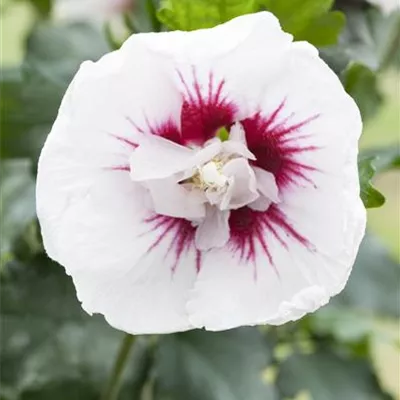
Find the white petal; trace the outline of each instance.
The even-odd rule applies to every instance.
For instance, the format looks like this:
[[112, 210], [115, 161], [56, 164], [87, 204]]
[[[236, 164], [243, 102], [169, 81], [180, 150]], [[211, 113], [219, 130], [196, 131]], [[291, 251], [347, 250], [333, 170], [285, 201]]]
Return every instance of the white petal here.
[[208, 250], [212, 248], [221, 247], [225, 245], [229, 238], [229, 224], [228, 226], [229, 211], [220, 211], [217, 207], [207, 206], [206, 217], [199, 225], [196, 231], [195, 241], [197, 249], [202, 250]]
[[243, 127], [240, 123], [235, 123], [231, 128], [229, 136], [229, 140], [223, 142], [223, 150], [228, 154], [236, 154], [255, 161], [255, 156], [248, 150], [246, 142], [245, 133]]
[[265, 197], [269, 199], [276, 204], [280, 202], [279, 194], [279, 190], [275, 178], [273, 174], [262, 169], [257, 167], [252, 167], [255, 174], [257, 182], [257, 188]]
[[[271, 223], [272, 228], [263, 229], [262, 242], [258, 238], [241, 253], [233, 237], [226, 247], [210, 251], [204, 258], [204, 266], [201, 270], [187, 307], [192, 325], [212, 330], [227, 329], [242, 325], [266, 324], [281, 324], [291, 320], [295, 320], [327, 303], [330, 298], [342, 290], [348, 278], [365, 230], [366, 212], [360, 199], [357, 166], [357, 142], [361, 132], [361, 122], [359, 112], [353, 101], [344, 91], [337, 77], [319, 58], [315, 49], [306, 43], [295, 43], [281, 71], [281, 75], [270, 87], [260, 108], [268, 115], [286, 98], [282, 119], [294, 113], [295, 123], [315, 115], [319, 116], [294, 134], [308, 137], [294, 142], [303, 146], [314, 145], [319, 150], [300, 153], [294, 158], [317, 169], [307, 173], [314, 184], [303, 183], [291, 186], [280, 192], [281, 204], [271, 206], [266, 213], [277, 207], [285, 217], [288, 225]], [[306, 239], [307, 243], [296, 239], [293, 229]], [[249, 250], [254, 258], [247, 259]], [[248, 231], [241, 225], [242, 232]]]
[[206, 163], [216, 156], [220, 152], [222, 148], [222, 144], [220, 140], [216, 139], [217, 140], [213, 141], [208, 145], [207, 145], [196, 153], [194, 161], [196, 166], [199, 166]]
[[[180, 36], [179, 44], [185, 42], [179, 60], [178, 68], [182, 77], [192, 94], [195, 95], [194, 84], [195, 79], [199, 84], [199, 88], [203, 97], [207, 99], [210, 73], [213, 74], [215, 86], [223, 80], [224, 86], [221, 96], [226, 98], [238, 106], [237, 115], [240, 120], [259, 110], [259, 99], [265, 94], [267, 84], [273, 81], [280, 68], [280, 62], [290, 47], [292, 36], [282, 31], [276, 17], [266, 11], [254, 14], [241, 16], [211, 30], [202, 30], [191, 36]], [[165, 42], [165, 52], [173, 52], [173, 44]], [[193, 71], [192, 64], [195, 66], [195, 75]], [[182, 85], [179, 78], [176, 83]], [[182, 93], [186, 89], [182, 87]], [[263, 51], [259, 49], [268, 49]], [[180, 35], [176, 34], [176, 38]]]
[[[144, 194], [138, 185], [131, 180], [127, 171], [111, 170], [115, 167], [129, 167], [129, 159], [134, 147], [124, 140], [137, 141], [142, 135], [129, 120], [142, 127], [146, 127], [146, 118], [157, 124], [177, 115], [181, 104], [180, 95], [169, 79], [175, 68], [148, 51], [136, 42], [132, 52], [123, 50], [109, 54], [96, 63], [84, 63], [67, 92], [60, 109], [58, 117], [47, 140], [39, 161], [37, 187], [37, 210], [45, 246], [49, 256], [59, 262], [72, 277], [84, 309], [91, 313], [102, 313], [114, 327], [133, 333], [155, 333], [187, 330], [192, 328], [186, 314], [185, 303], [196, 276], [196, 254], [194, 245], [181, 253], [176, 270], [172, 271], [177, 253], [174, 246], [169, 251], [175, 232], [164, 233], [143, 221], [150, 215], [144, 204]], [[160, 238], [160, 243], [150, 250]]]
[[207, 145], [203, 148], [194, 150], [193, 156], [188, 164], [188, 168], [184, 171], [182, 175], [178, 175], [179, 181], [187, 179], [193, 176], [197, 169], [203, 165], [208, 162], [217, 155], [221, 151], [222, 145], [219, 139], [213, 141]]
[[244, 157], [248, 159], [255, 160], [255, 156], [249, 151], [245, 144], [236, 141], [230, 140], [223, 142], [223, 149], [226, 154], [231, 154], [238, 155]]
[[[176, 270], [172, 272], [175, 254], [167, 250], [173, 238], [173, 232], [169, 240], [164, 240], [151, 251], [152, 245], [159, 240], [162, 230], [152, 230], [152, 226], [143, 221], [151, 214], [144, 208], [140, 187], [133, 183], [126, 172], [106, 171], [91, 176], [91, 181], [87, 186], [80, 176], [87, 171], [80, 165], [85, 159], [72, 159], [68, 149], [59, 149], [49, 141], [40, 160], [38, 187], [38, 212], [45, 244], [50, 256], [64, 266], [68, 274], [72, 276], [82, 307], [89, 313], [102, 313], [112, 326], [130, 333], [147, 333], [181, 331], [191, 328], [184, 308], [185, 300], [196, 276], [196, 264], [194, 251], [182, 254]], [[45, 202], [65, 205], [59, 215], [55, 209], [44, 205]], [[52, 163], [56, 156], [57, 168]]]
[[191, 220], [193, 220], [205, 217], [205, 198], [196, 191], [191, 191], [186, 189], [175, 181], [174, 178], [167, 178], [165, 179], [148, 181], [145, 186], [149, 189], [155, 212], [159, 214]]
[[258, 211], [265, 211], [269, 208], [272, 203], [272, 201], [268, 198], [263, 195], [260, 195], [258, 198], [248, 205], [251, 209]]
[[[363, 233], [363, 228], [359, 224], [360, 215], [349, 214], [347, 218], [349, 223], [348, 229], [353, 233], [349, 239], [349, 232], [342, 232], [346, 237], [347, 246], [337, 258], [304, 246], [288, 236], [286, 231], [276, 227], [277, 232], [287, 245], [287, 250], [271, 231], [264, 234], [264, 240], [273, 259], [272, 265], [262, 247], [256, 240], [255, 249], [256, 258], [254, 263], [240, 258], [240, 251], [235, 251], [232, 245], [220, 250], [214, 250], [204, 255], [203, 264], [187, 307], [191, 323], [198, 328], [203, 327], [209, 330], [223, 330], [245, 325], [267, 324], [276, 325], [299, 319], [307, 313], [314, 311], [328, 302], [330, 297], [341, 291], [347, 280], [355, 257], [357, 245]], [[314, 220], [310, 224], [318, 223]]]
[[238, 122], [236, 122], [231, 128], [229, 134], [229, 140], [232, 141], [239, 142], [247, 146], [245, 132], [243, 126]]
[[132, 180], [137, 181], [143, 181], [151, 179], [159, 179], [171, 176], [179, 172], [181, 172], [193, 166], [195, 151], [158, 136], [150, 135], [141, 139], [141, 144], [132, 154], [130, 159], [131, 173]]
[[263, 34], [259, 42], [274, 51], [282, 44], [282, 40], [286, 39], [286, 35], [290, 41], [291, 36], [283, 33], [280, 29], [278, 20], [271, 13], [265, 12], [258, 13], [240, 16], [220, 25], [210, 29], [203, 29], [190, 32], [178, 31], [169, 32], [162, 35], [158, 34], [153, 34], [139, 35], [141, 40], [145, 42], [147, 46], [155, 52], [172, 58], [175, 57], [182, 63], [186, 62], [189, 66], [196, 65], [201, 61], [212, 60], [217, 57], [224, 57], [231, 53], [246, 42], [250, 38], [254, 39]]
[[246, 160], [242, 158], [238, 158], [230, 161], [223, 167], [222, 172], [225, 176], [232, 178], [232, 182], [228, 187], [226, 195], [221, 204], [221, 209], [234, 209], [239, 208], [250, 203], [259, 197], [257, 190], [257, 185], [255, 176], [253, 171]]

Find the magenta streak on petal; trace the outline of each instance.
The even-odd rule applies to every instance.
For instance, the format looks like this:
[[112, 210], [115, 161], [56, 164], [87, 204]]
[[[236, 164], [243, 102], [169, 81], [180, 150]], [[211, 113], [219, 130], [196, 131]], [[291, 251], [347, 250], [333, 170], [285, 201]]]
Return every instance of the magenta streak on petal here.
[[130, 117], [125, 117], [128, 122], [140, 133], [144, 134], [145, 132], [142, 128], [135, 123]]
[[265, 117], [259, 112], [252, 117], [241, 121], [244, 128], [249, 149], [256, 157], [256, 161], [252, 163], [274, 174], [280, 189], [292, 184], [299, 184], [303, 181], [314, 184], [306, 172], [318, 171], [315, 167], [302, 163], [293, 157], [306, 152], [316, 151], [320, 147], [310, 145], [302, 146], [300, 141], [311, 136], [300, 131], [319, 116], [316, 115], [294, 124], [288, 124], [289, 120], [293, 118], [294, 114], [290, 116], [282, 121], [278, 121], [279, 116], [285, 105], [285, 101], [282, 101], [278, 107], [268, 116]]
[[108, 168], [112, 170], [115, 171], [125, 171], [130, 172], [130, 166], [128, 165], [122, 165], [118, 166], [113, 166]]
[[277, 274], [279, 275], [279, 271], [275, 267], [272, 253], [267, 240], [267, 233], [271, 233], [286, 250], [290, 251], [286, 238], [291, 237], [304, 246], [311, 250], [313, 247], [308, 240], [304, 237], [291, 225], [286, 216], [277, 205], [271, 205], [267, 211], [263, 212], [256, 211], [246, 207], [231, 211], [229, 222], [231, 236], [228, 244], [235, 253], [239, 253], [240, 259], [246, 262], [253, 262], [254, 266], [256, 265], [256, 244], [260, 245], [262, 250]]
[[191, 90], [180, 71], [176, 71], [184, 87], [185, 91], [183, 94], [184, 99], [181, 111], [181, 126], [182, 144], [191, 145], [191, 144], [202, 145], [208, 140], [215, 136], [217, 130], [222, 127], [229, 126], [235, 122], [234, 118], [237, 111], [237, 106], [225, 97], [221, 97], [225, 83], [223, 79], [215, 86], [215, 81], [212, 73], [209, 74], [207, 88], [203, 88], [199, 82], [194, 67], [193, 70], [193, 90]]
[[194, 239], [196, 229], [191, 222], [184, 219], [156, 214], [144, 220], [145, 222], [150, 224], [151, 226], [150, 232], [156, 232], [158, 235], [148, 250], [148, 252], [152, 251], [158, 247], [163, 241], [170, 241], [165, 256], [171, 253], [174, 253], [174, 261], [171, 270], [174, 274], [182, 256], [193, 249], [195, 254], [194, 264], [197, 272], [201, 269], [201, 252], [195, 249]]
[[138, 147], [138, 144], [134, 142], [129, 139], [113, 134], [110, 134], [110, 135], [118, 140], [123, 143], [126, 144], [132, 148], [135, 149]]

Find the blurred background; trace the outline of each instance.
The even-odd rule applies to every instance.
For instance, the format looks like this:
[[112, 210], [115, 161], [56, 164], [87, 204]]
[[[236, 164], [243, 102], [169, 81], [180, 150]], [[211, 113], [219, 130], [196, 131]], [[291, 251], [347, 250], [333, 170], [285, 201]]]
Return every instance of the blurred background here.
[[[322, 56], [340, 76], [345, 87], [359, 104], [366, 125], [360, 144], [361, 157], [369, 160], [367, 175], [376, 170], [372, 186], [368, 186], [368, 232], [347, 289], [328, 306], [297, 323], [278, 328], [244, 329], [224, 335], [199, 332], [176, 335], [159, 339], [155, 351], [153, 340], [138, 338], [122, 386], [121, 399], [212, 399], [223, 400], [246, 399], [349, 400], [400, 399], [400, 172], [397, 168], [400, 164], [400, 32], [399, 1], [373, 0], [374, 6], [364, 1], [325, 1], [324, 15], [311, 15], [308, 29], [294, 28], [293, 18], [311, 1], [263, 0], [257, 7], [275, 12], [283, 24], [298, 39], [307, 39], [319, 47]], [[123, 334], [107, 327], [101, 318], [90, 318], [81, 313], [68, 277], [44, 256], [34, 212], [34, 178], [38, 154], [57, 111], [63, 92], [81, 61], [87, 58], [95, 59], [111, 49], [119, 46], [128, 35], [136, 32], [166, 29], [190, 29], [212, 26], [220, 22], [211, 10], [218, 1], [193, 0], [199, 7], [201, 18], [187, 21], [184, 11], [189, 0], [169, 0], [162, 3], [140, 0], [1, 0], [1, 216], [2, 342], [1, 399], [95, 399], [109, 373]], [[242, 1], [244, 11], [256, 1]], [[201, 361], [196, 352], [202, 352], [210, 359]], [[380, 193], [387, 198], [381, 208]], [[231, 385], [233, 392], [222, 389], [225, 385]], [[243, 361], [241, 372], [234, 370]]]

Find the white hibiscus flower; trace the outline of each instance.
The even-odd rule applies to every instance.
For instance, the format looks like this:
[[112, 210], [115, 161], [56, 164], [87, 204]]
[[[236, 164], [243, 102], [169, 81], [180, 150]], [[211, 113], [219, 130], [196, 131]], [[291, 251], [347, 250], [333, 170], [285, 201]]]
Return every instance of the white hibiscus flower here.
[[89, 313], [101, 313], [113, 327], [132, 333], [164, 333], [204, 327], [209, 330], [222, 330], [243, 325], [280, 324], [297, 319], [327, 303], [329, 298], [342, 290], [349, 276], [365, 227], [366, 213], [359, 196], [357, 149], [362, 126], [359, 112], [354, 102], [345, 92], [338, 78], [318, 56], [317, 50], [306, 42], [293, 43], [291, 35], [284, 33], [274, 15], [265, 12], [241, 17], [211, 29], [188, 32], [135, 34], [121, 48], [96, 62], [84, 62], [66, 93], [57, 118], [40, 157], [37, 190], [37, 207], [45, 246], [49, 256], [60, 263], [72, 277], [84, 309]]

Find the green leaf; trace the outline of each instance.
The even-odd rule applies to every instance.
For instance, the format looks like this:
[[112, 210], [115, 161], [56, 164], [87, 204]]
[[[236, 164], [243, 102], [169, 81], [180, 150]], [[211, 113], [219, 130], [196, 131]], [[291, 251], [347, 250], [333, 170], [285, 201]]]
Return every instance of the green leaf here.
[[342, 74], [342, 81], [346, 90], [355, 100], [360, 110], [363, 119], [373, 116], [377, 111], [382, 103], [383, 98], [378, 86], [378, 80], [376, 74], [365, 66], [357, 63], [351, 63]]
[[350, 58], [352, 60], [368, 67], [374, 72], [386, 66], [389, 60], [399, 49], [400, 21], [400, 13], [393, 13], [387, 16], [384, 15], [376, 9], [371, 8], [367, 10], [361, 10], [351, 9], [346, 13], [347, 21], [346, 29], [344, 30], [341, 45]]
[[320, 47], [333, 45], [337, 43], [341, 32], [344, 26], [346, 20], [344, 14], [338, 11], [333, 11], [322, 15], [313, 19], [307, 26], [296, 35], [296, 40], [304, 40]]
[[51, 13], [53, 4], [53, 0], [29, 0], [29, 1], [39, 14], [43, 17], [49, 17]]
[[362, 243], [354, 266], [348, 282], [344, 290], [332, 300], [332, 304], [346, 308], [358, 310], [384, 317], [400, 317], [399, 291], [400, 267], [389, 254], [386, 248], [374, 237], [370, 234], [367, 234]]
[[373, 164], [376, 170], [376, 173], [384, 172], [388, 170], [400, 168], [400, 145], [393, 144], [393, 146], [380, 148], [370, 149], [366, 150], [361, 153], [361, 158], [373, 158]]
[[32, 168], [30, 160], [26, 159], [13, 159], [15, 160], [1, 161], [1, 167], [2, 177], [0, 185], [1, 195], [1, 253], [3, 258], [10, 250], [12, 242], [21, 232], [24, 228], [35, 216], [35, 186], [32, 174]]
[[163, 337], [159, 344], [159, 348], [155, 359], [156, 393], [155, 400], [249, 400], [261, 400], [278, 399], [275, 391], [263, 378], [263, 373], [271, 360], [271, 350], [259, 331], [255, 328], [242, 328], [229, 331], [214, 333], [199, 330], [178, 334]]
[[27, 40], [27, 53], [23, 64], [19, 70], [9, 71], [2, 75], [1, 84], [2, 100], [0, 108], [1, 114], [1, 158], [30, 158], [36, 161], [46, 137], [56, 117], [59, 105], [69, 83], [76, 72], [81, 62], [87, 59], [95, 60], [108, 50], [105, 40], [98, 31], [88, 25], [78, 24], [56, 27], [50, 24], [44, 24], [37, 27]]
[[79, 400], [98, 400], [98, 393], [94, 390], [93, 386], [86, 382], [78, 379], [67, 379], [65, 380], [51, 382], [43, 387], [37, 388], [32, 388], [25, 391], [19, 397], [20, 400], [72, 400], [70, 399]]
[[146, 0], [146, 8], [147, 14], [150, 20], [152, 29], [153, 31], [158, 32], [161, 30], [161, 26], [160, 22], [157, 17], [157, 12], [154, 0]]
[[238, 16], [256, 11], [256, 0], [216, 0], [162, 0], [157, 15], [159, 21], [172, 30], [183, 30], [187, 31], [204, 28], [209, 28]]
[[327, 306], [322, 308], [310, 316], [309, 320], [312, 328], [312, 332], [321, 335], [331, 335], [340, 342], [345, 343], [356, 343], [363, 340], [374, 332], [375, 327], [374, 322], [370, 313], [366, 313], [356, 309], [344, 307], [336, 306], [332, 303]]
[[339, 399], [364, 400], [390, 400], [390, 396], [384, 393], [380, 387], [376, 377], [370, 365], [366, 359], [358, 359], [341, 355], [326, 350], [307, 355], [301, 354], [294, 354], [284, 361], [280, 368], [278, 378], [278, 385], [281, 391], [284, 396], [293, 397], [300, 392], [309, 393], [312, 399], [321, 400], [335, 400]]
[[[343, 72], [350, 62], [363, 65], [372, 71], [376, 72], [386, 67], [400, 59], [400, 13], [393, 13], [388, 16], [382, 15], [378, 10], [371, 8], [366, 10], [361, 1], [359, 7], [351, 6], [349, 0], [347, 0], [348, 7], [343, 7], [346, 17], [346, 23], [341, 35], [339, 45], [329, 47], [321, 50], [321, 56], [331, 67], [338, 75]], [[373, 97], [376, 97], [375, 88], [373, 88]]]
[[372, 177], [375, 175], [376, 169], [373, 164], [375, 158], [371, 157], [359, 159], [358, 163], [360, 186], [360, 195], [363, 202], [366, 208], [374, 208], [381, 207], [385, 202], [385, 197], [377, 190], [372, 186], [371, 181]]
[[329, 12], [334, 2], [330, 0], [259, 0], [260, 5], [277, 16], [284, 30], [292, 34], [296, 40], [305, 40], [317, 46], [329, 46], [337, 43], [340, 34], [345, 24], [345, 18], [344, 14], [338, 11]]
[[49, 23], [45, 23], [38, 26], [27, 39], [27, 51], [25, 59], [25, 63], [55, 84], [67, 86], [83, 61], [88, 60], [96, 60], [106, 53], [110, 50], [104, 36], [101, 33], [101, 31], [88, 24], [82, 23], [74, 23], [66, 25], [56, 25]]
[[[10, 262], [3, 268], [1, 276], [1, 304], [2, 326], [1, 344], [2, 350], [2, 369], [1, 380], [2, 390], [24, 400], [29, 399], [79, 399], [86, 400], [99, 397], [109, 374], [119, 346], [124, 334], [111, 328], [100, 316], [90, 317], [83, 312], [76, 297], [75, 291], [70, 278], [65, 273], [64, 269], [41, 254], [33, 257], [30, 263]], [[131, 397], [125, 395], [120, 398], [125, 400], [133, 398], [142, 389], [144, 376], [142, 369], [148, 362], [150, 351], [149, 342], [144, 338], [138, 338], [125, 375], [122, 391], [129, 390]], [[65, 397], [68, 392], [71, 397]]]
[[329, 11], [333, 4], [334, 0], [259, 0], [260, 5], [275, 15], [279, 19], [282, 26], [285, 31], [290, 33], [295, 36], [304, 30], [309, 24], [313, 20], [323, 15]]

